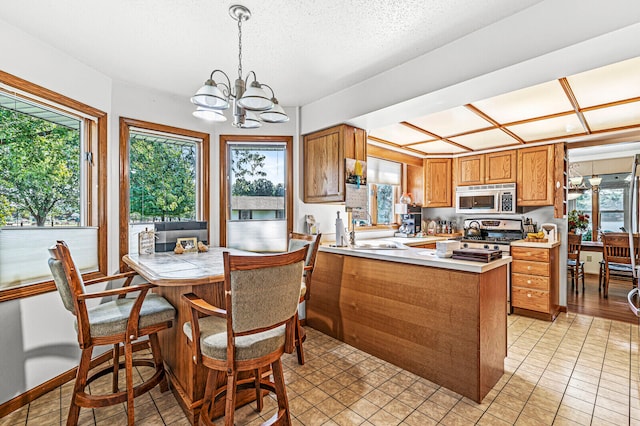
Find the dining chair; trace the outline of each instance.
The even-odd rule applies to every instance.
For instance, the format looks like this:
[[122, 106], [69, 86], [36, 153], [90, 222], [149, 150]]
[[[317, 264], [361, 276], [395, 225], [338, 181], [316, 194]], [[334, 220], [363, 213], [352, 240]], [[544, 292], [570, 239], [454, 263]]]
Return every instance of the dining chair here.
[[[609, 282], [611, 277], [626, 279], [632, 281], [632, 286], [637, 288], [637, 279], [633, 275], [629, 237], [629, 233], [619, 233], [602, 233], [603, 249], [603, 269], [600, 274], [603, 279], [603, 294], [604, 298], [608, 298], [608, 294]], [[639, 239], [638, 235], [634, 235], [633, 240], [636, 264], [638, 259]]]
[[[62, 299], [64, 307], [76, 317], [75, 323], [81, 354], [66, 425], [77, 425], [81, 408], [96, 408], [127, 403], [127, 418], [129, 426], [134, 424], [134, 398], [146, 393], [159, 384], [162, 392], [168, 391], [168, 386], [157, 333], [172, 326], [176, 312], [173, 306], [162, 297], [148, 293], [154, 286], [147, 283], [131, 285], [136, 272], [128, 272], [95, 279], [84, 282], [79, 270], [73, 260], [68, 245], [63, 241], [59, 241], [49, 249], [51, 256], [48, 262], [58, 291]], [[113, 365], [107, 366], [89, 374], [93, 348], [102, 345], [113, 345]], [[84, 389], [95, 380], [112, 372], [112, 394], [96, 394], [96, 389], [92, 388], [90, 395]], [[133, 359], [133, 342], [144, 336], [148, 336], [153, 359], [139, 358]], [[123, 287], [87, 293], [85, 285], [111, 281], [125, 279]], [[156, 370], [153, 375], [135, 387], [133, 366], [140, 367], [150, 367]], [[118, 374], [120, 369], [124, 369], [126, 377], [126, 390], [119, 391]], [[88, 307], [95, 300], [112, 296], [116, 299]], [[123, 344], [124, 362], [120, 362], [120, 344]], [[135, 292], [139, 293], [136, 298], [124, 296]]]
[[[296, 313], [299, 301], [301, 279], [308, 247], [304, 247], [299, 250], [276, 255], [260, 256], [236, 256], [224, 251], [224, 308], [214, 306], [192, 293], [181, 296], [191, 309], [191, 321], [184, 322], [183, 331], [187, 337], [187, 344], [191, 349], [193, 362], [209, 369], [199, 418], [202, 424], [212, 425], [215, 414], [215, 401], [225, 397], [225, 426], [234, 425], [234, 412], [236, 404], [236, 392], [239, 387], [255, 388], [258, 412], [262, 410], [263, 389], [276, 393], [278, 410], [265, 424], [279, 423], [287, 425], [291, 423], [281, 360], [282, 353], [292, 353], [295, 346]], [[244, 372], [254, 373], [250, 378], [238, 376]], [[263, 372], [272, 370], [273, 381]]]
[[[301, 283], [299, 303], [309, 299], [311, 285], [313, 272], [320, 243], [322, 234], [313, 235], [291, 232], [289, 235], [288, 250], [289, 252], [297, 250], [305, 246], [310, 246], [306, 257], [303, 278]], [[304, 366], [304, 356], [303, 343], [306, 338], [305, 332], [300, 322], [299, 318], [296, 318], [296, 347], [298, 363]]]
[[582, 235], [576, 234], [568, 234], [567, 270], [571, 275], [572, 289], [575, 284], [575, 291], [578, 295], [578, 283], [580, 278], [582, 278], [582, 289], [584, 294], [585, 286], [584, 261], [580, 260], [581, 247], [582, 239]]

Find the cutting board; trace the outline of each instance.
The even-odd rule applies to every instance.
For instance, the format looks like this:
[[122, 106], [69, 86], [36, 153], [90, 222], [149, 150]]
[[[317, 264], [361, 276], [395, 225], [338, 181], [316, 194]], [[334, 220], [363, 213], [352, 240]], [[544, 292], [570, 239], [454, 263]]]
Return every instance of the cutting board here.
[[452, 259], [475, 261], [487, 263], [502, 258], [502, 250], [486, 249], [479, 249], [466, 248], [464, 249], [453, 250]]

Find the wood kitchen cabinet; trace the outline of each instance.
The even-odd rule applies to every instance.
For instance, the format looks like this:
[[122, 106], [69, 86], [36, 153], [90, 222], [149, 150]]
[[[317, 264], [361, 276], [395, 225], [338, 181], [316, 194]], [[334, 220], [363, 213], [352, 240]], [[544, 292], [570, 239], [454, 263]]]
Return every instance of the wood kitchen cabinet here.
[[559, 242], [555, 247], [547, 248], [519, 247], [511, 246], [511, 256], [513, 257], [512, 268], [511, 300], [514, 313], [552, 321], [559, 314]]
[[303, 162], [304, 172], [304, 202], [309, 203], [336, 202], [345, 201], [345, 158], [351, 158], [366, 161], [367, 151], [365, 130], [343, 124], [310, 134], [304, 135], [303, 140], [304, 157]]
[[452, 159], [440, 158], [433, 158], [431, 159], [425, 159], [424, 167], [425, 171], [425, 194], [424, 207], [452, 207]]
[[420, 206], [424, 205], [424, 167], [407, 164], [406, 167], [406, 192], [411, 194], [412, 203]]
[[456, 158], [457, 178], [457, 185], [460, 186], [502, 183], [511, 183], [516, 181], [516, 170], [517, 156], [515, 150], [497, 152]]
[[484, 165], [485, 161], [485, 155], [475, 155], [473, 156], [459, 157], [456, 159], [457, 163], [457, 185], [461, 186], [470, 185], [479, 185], [484, 183], [485, 167]]
[[517, 164], [517, 206], [550, 206], [554, 204], [554, 184], [555, 178], [554, 174], [555, 166], [554, 144], [550, 145], [539, 146], [528, 148], [524, 148], [517, 150], [518, 159]]

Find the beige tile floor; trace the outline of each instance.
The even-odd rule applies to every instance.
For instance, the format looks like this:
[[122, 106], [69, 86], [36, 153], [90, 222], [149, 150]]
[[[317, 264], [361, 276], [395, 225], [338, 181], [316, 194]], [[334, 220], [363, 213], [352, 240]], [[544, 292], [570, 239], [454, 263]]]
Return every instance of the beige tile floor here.
[[[638, 380], [638, 326], [583, 315], [563, 314], [552, 323], [512, 315], [508, 317], [508, 357], [505, 361], [505, 374], [481, 404], [477, 403], [309, 328], [305, 347], [307, 362], [303, 367], [298, 365], [294, 354], [285, 356], [284, 360], [289, 401], [294, 425], [404, 425], [419, 426], [440, 424], [447, 425], [607, 425], [640, 424], [640, 384]], [[66, 420], [71, 383], [51, 392], [1, 420], [0, 425], [58, 425]], [[187, 425], [187, 421], [170, 392], [162, 394], [156, 388], [149, 394], [136, 399], [136, 425]], [[81, 411], [80, 425], [116, 425], [127, 424], [124, 404], [113, 407]], [[236, 411], [236, 425], [257, 425], [271, 416], [275, 409], [275, 400], [266, 397], [264, 410], [260, 416], [250, 404]], [[108, 386], [108, 378], [102, 383], [96, 382], [93, 386]]]

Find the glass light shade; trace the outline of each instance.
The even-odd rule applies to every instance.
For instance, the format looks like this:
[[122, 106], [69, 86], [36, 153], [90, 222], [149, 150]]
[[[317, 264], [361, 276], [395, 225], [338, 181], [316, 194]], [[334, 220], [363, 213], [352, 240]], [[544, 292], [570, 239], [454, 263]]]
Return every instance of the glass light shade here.
[[209, 79], [205, 83], [196, 93], [191, 99], [192, 103], [198, 106], [223, 110], [229, 108], [229, 103], [227, 98], [217, 86], [213, 80]]
[[223, 122], [228, 119], [219, 111], [212, 109], [202, 107], [198, 106], [196, 110], [192, 113], [195, 117], [203, 119], [210, 121], [219, 122]]
[[578, 192], [574, 192], [570, 191], [567, 196], [567, 200], [574, 200], [580, 197], [581, 193]]
[[257, 128], [261, 127], [261, 124], [254, 112], [249, 111], [245, 111], [245, 123], [240, 127], [245, 128]]
[[289, 121], [289, 118], [281, 106], [280, 106], [275, 98], [273, 98], [273, 107], [266, 111], [260, 113], [260, 118], [264, 121], [270, 123], [283, 123]]
[[601, 184], [602, 178], [598, 177], [591, 177], [593, 178], [589, 178], [589, 182], [591, 186], [598, 186]]
[[575, 186], [581, 185], [579, 184], [582, 183], [583, 178], [581, 177], [570, 177], [569, 179], [571, 184]]
[[238, 104], [245, 109], [253, 111], [264, 111], [272, 108], [274, 104], [271, 99], [267, 95], [258, 82], [254, 81], [247, 90], [243, 93], [242, 97], [238, 100]]

